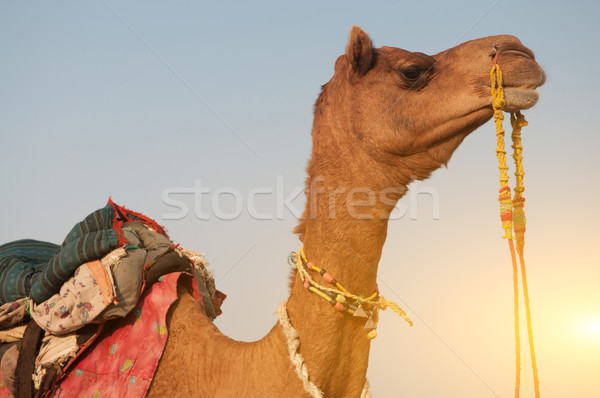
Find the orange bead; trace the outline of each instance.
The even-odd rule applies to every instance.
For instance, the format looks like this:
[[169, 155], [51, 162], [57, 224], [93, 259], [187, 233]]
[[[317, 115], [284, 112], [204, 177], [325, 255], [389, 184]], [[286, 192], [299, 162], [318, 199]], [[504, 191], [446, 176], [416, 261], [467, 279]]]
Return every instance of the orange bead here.
[[511, 221], [513, 218], [512, 212], [502, 212], [501, 215], [501, 221]]

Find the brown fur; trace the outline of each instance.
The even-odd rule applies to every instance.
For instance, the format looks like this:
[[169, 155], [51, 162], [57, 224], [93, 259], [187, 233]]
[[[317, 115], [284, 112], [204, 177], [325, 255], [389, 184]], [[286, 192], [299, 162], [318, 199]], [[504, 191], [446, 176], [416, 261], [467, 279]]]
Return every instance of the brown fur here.
[[[447, 163], [464, 138], [492, 117], [489, 73], [492, 63], [490, 51], [497, 46], [507, 86], [534, 88], [544, 83], [545, 75], [530, 52], [513, 36], [495, 36], [467, 42], [433, 56], [387, 47], [374, 49], [367, 33], [353, 26], [345, 54], [337, 59], [333, 78], [325, 85], [315, 105], [313, 132], [313, 151], [307, 170], [307, 204], [303, 219], [297, 228], [309, 259], [326, 268], [353, 293], [367, 295], [375, 289], [377, 268], [387, 231], [387, 221], [389, 214], [412, 180], [427, 178], [434, 170]], [[183, 296], [174, 307], [169, 323], [170, 336], [149, 393], [151, 397], [197, 396], [202, 397], [302, 397], [306, 395], [290, 363], [283, 334], [278, 324], [262, 339], [253, 343], [236, 342], [223, 335], [201, 312], [188, 293], [182, 292]], [[358, 397], [365, 381], [370, 346], [362, 320], [338, 313], [327, 303], [304, 289], [297, 276], [293, 276], [288, 306], [291, 321], [300, 334], [302, 352], [312, 379], [327, 397]]]

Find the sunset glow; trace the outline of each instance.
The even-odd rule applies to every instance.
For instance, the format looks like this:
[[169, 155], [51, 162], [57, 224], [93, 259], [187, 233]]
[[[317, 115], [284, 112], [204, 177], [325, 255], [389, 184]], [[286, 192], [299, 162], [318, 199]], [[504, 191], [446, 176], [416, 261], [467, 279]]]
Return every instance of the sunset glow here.
[[594, 316], [596, 317], [591, 317], [582, 321], [580, 325], [580, 332], [581, 336], [586, 338], [592, 341], [600, 343], [600, 316]]

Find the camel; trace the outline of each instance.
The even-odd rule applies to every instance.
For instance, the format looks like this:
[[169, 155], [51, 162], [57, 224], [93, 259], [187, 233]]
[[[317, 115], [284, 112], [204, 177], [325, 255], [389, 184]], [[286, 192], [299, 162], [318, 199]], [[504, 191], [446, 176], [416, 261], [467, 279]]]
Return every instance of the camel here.
[[[495, 55], [503, 70], [507, 112], [526, 109], [538, 102], [537, 88], [545, 82], [545, 73], [535, 60], [534, 54], [515, 37], [507, 35], [488, 37], [466, 42], [432, 56], [391, 47], [374, 48], [371, 39], [360, 27], [351, 28], [346, 51], [336, 60], [333, 78], [323, 86], [314, 108], [313, 147], [307, 170], [306, 190], [307, 202], [303, 217], [296, 229], [308, 260], [325, 269], [351, 292], [366, 297], [375, 291], [378, 266], [386, 236], [389, 215], [411, 181], [424, 179], [447, 162], [465, 137], [491, 118], [493, 113], [489, 74]], [[148, 393], [148, 397], [304, 397], [308, 396], [291, 362], [284, 333], [279, 322], [259, 342], [237, 342], [222, 334], [203, 313], [188, 291], [180, 287], [180, 298], [168, 314], [169, 338]], [[300, 348], [310, 379], [322, 392], [324, 397], [359, 397], [365, 384], [370, 345], [364, 319], [338, 311], [316, 294], [307, 290], [297, 272], [292, 272], [287, 310], [291, 324], [299, 334]], [[314, 280], [324, 286], [329, 284], [320, 274], [312, 272]]]

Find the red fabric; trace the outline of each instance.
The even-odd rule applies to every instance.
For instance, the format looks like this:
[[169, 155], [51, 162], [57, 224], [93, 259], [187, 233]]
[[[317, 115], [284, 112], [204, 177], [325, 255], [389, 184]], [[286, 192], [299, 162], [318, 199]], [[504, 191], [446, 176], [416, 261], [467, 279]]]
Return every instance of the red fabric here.
[[106, 325], [103, 335], [76, 363], [50, 396], [63, 398], [87, 396], [94, 397], [124, 397], [133, 398], [145, 396], [167, 340], [166, 315], [171, 305], [177, 298], [177, 283], [181, 275], [180, 271], [162, 276], [142, 297], [138, 305], [126, 318]]
[[[141, 398], [145, 396], [167, 341], [166, 314], [177, 297], [177, 286], [182, 274], [188, 287], [191, 287], [193, 297], [202, 305], [196, 281], [193, 277], [181, 272], [175, 272], [160, 277], [158, 282], [152, 285], [142, 296], [138, 304], [127, 317], [106, 323], [99, 338], [70, 365], [67, 373], [47, 396], [57, 398], [73, 398], [85, 396], [94, 398], [107, 397]], [[0, 398], [12, 397], [9, 391], [0, 380]]]
[[[124, 243], [122, 244], [126, 243], [121, 230], [122, 226], [125, 221], [139, 221], [146, 225], [150, 226], [157, 232], [162, 234], [168, 238], [169, 236], [167, 233], [166, 228], [162, 226], [152, 219], [142, 214], [128, 209], [123, 206], [118, 205], [114, 203], [111, 197], [109, 197], [108, 204], [112, 206], [114, 210], [113, 228], [117, 230], [119, 234], [119, 243]], [[125, 220], [117, 221], [118, 214], [125, 218]], [[121, 237], [124, 240], [121, 242]]]

